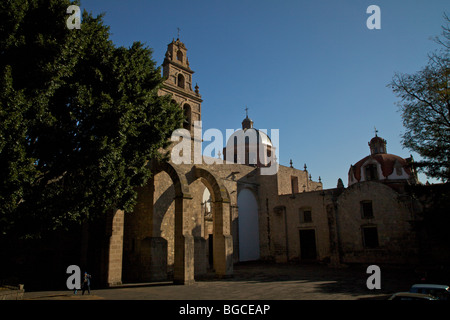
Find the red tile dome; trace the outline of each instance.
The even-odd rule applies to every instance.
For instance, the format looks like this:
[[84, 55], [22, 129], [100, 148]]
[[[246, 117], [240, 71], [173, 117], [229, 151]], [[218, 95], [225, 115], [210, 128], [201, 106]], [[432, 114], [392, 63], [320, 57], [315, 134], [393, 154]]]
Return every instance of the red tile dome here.
[[406, 160], [396, 155], [384, 153], [379, 153], [377, 154], [370, 155], [358, 161], [355, 165], [351, 166], [350, 171], [353, 170], [353, 173], [356, 180], [359, 181], [361, 180], [361, 168], [370, 158], [376, 161], [380, 164], [382, 173], [385, 179], [393, 173], [396, 163], [401, 166], [408, 175], [410, 175], [411, 171]]

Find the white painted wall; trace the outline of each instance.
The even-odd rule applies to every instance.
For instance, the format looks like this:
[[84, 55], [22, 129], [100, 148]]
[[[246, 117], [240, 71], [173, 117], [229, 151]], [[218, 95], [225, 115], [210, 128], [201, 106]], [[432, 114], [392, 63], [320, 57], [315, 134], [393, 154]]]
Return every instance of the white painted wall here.
[[258, 207], [255, 197], [251, 191], [247, 189], [242, 189], [238, 195], [239, 229], [239, 251], [240, 261], [248, 261], [257, 260], [260, 258], [259, 237], [259, 230]]

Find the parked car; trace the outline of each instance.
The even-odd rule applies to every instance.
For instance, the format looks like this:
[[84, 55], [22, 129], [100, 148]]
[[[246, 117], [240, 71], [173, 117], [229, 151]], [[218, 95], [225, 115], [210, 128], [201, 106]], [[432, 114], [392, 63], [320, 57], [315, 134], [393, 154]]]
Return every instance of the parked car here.
[[414, 284], [410, 289], [411, 294], [412, 293], [416, 293], [429, 294], [436, 297], [440, 300], [450, 300], [450, 288], [448, 285], [428, 284]]
[[437, 300], [439, 299], [429, 294], [416, 293], [408, 292], [399, 292], [394, 294], [387, 300]]

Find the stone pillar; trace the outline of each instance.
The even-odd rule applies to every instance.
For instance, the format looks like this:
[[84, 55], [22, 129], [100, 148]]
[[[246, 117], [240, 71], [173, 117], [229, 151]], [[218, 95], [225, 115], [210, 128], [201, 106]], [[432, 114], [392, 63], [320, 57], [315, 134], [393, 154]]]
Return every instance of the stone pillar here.
[[[149, 237], [141, 241], [140, 255], [142, 267], [146, 269], [142, 271], [142, 276], [144, 281], [158, 281], [167, 280], [168, 272], [168, 245], [167, 240], [161, 237], [161, 225], [164, 214], [161, 210], [162, 209], [155, 206], [155, 175], [147, 182], [149, 207], [144, 213], [145, 222], [148, 226]], [[163, 189], [173, 182], [169, 177], [161, 179], [161, 176], [158, 180], [159, 184], [164, 186]], [[174, 197], [170, 193], [167, 198]], [[157, 197], [161, 197], [160, 193]], [[168, 209], [165, 206], [164, 209]]]
[[140, 254], [140, 266], [141, 264], [140, 273], [140, 281], [160, 281], [167, 280], [167, 242], [164, 238], [160, 237], [148, 237], [142, 240], [141, 239]]
[[230, 203], [227, 201], [215, 201], [214, 204], [213, 221], [214, 225], [213, 246], [214, 268], [218, 277], [227, 277], [233, 275], [233, 242], [230, 230]]
[[276, 263], [284, 263], [288, 262], [287, 238], [286, 227], [286, 210], [285, 206], [278, 206], [274, 208], [272, 235], [273, 237], [273, 246], [274, 250], [273, 253]]
[[124, 218], [124, 212], [121, 210], [115, 210], [107, 220], [107, 228], [111, 231], [109, 239], [109, 245], [107, 265], [107, 286], [113, 286], [122, 284], [122, 269], [123, 247]]
[[192, 206], [192, 197], [185, 195], [175, 197], [175, 246], [174, 269], [174, 283], [188, 285], [195, 283], [194, 276], [195, 271], [194, 262], [194, 238], [192, 234], [192, 222], [189, 214]]
[[207, 274], [207, 265], [208, 263], [206, 253], [206, 241], [203, 237], [199, 236], [194, 236], [195, 254], [194, 260], [195, 266], [195, 277], [199, 277], [203, 276]]
[[230, 216], [231, 222], [231, 234], [233, 238], [233, 263], [237, 263], [240, 261], [239, 252], [239, 231], [238, 206], [236, 205], [231, 205], [231, 214], [230, 212], [231, 218]]
[[339, 243], [339, 237], [336, 218], [336, 213], [337, 209], [335, 206], [333, 200], [333, 204], [329, 204], [326, 206], [327, 218], [329, 230], [330, 252], [330, 261], [329, 266], [333, 267], [337, 267], [341, 265], [339, 250], [340, 252]]

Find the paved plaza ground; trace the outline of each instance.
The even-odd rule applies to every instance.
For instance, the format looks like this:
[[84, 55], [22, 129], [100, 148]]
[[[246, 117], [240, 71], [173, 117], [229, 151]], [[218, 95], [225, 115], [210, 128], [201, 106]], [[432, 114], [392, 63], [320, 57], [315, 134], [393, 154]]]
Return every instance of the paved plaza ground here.
[[76, 296], [70, 291], [47, 291], [25, 292], [24, 300], [379, 300], [386, 299], [393, 293], [400, 291], [408, 291], [411, 285], [419, 280], [418, 274], [413, 270], [397, 267], [381, 267], [381, 289], [369, 290], [365, 284], [370, 274], [366, 273], [367, 266], [350, 266], [339, 268], [331, 268], [325, 265], [309, 264], [281, 264], [249, 263], [247, 264], [235, 265], [233, 278], [225, 279], [216, 279], [212, 275], [187, 286], [173, 285], [171, 281], [139, 284], [125, 284], [119, 287], [102, 289], [96, 287], [95, 281], [93, 281], [90, 294], [82, 295], [80, 290]]

